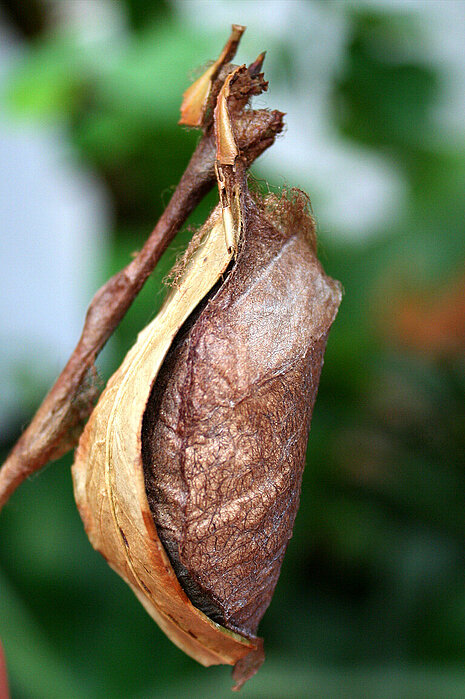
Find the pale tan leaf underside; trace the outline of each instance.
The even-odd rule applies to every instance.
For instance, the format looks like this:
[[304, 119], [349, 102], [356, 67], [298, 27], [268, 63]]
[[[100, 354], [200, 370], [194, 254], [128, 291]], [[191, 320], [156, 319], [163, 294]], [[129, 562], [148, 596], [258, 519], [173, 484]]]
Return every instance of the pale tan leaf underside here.
[[221, 207], [217, 207], [205, 224], [199, 246], [191, 256], [158, 315], [140, 334], [136, 343], [109, 382], [89, 420], [79, 444], [73, 469], [75, 496], [87, 533], [93, 545], [128, 583], [149, 613], [174, 643], [203, 665], [234, 664], [256, 647], [255, 643], [218, 625], [193, 606], [180, 586], [158, 536], [146, 497], [141, 452], [141, 433], [143, 416], [151, 390], [164, 358], [177, 332], [198, 304], [225, 272], [234, 252], [226, 241]]

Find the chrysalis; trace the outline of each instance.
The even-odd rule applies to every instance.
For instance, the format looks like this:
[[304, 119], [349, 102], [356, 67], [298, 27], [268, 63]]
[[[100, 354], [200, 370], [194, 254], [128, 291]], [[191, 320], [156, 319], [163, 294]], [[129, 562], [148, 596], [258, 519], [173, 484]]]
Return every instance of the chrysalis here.
[[244, 66], [229, 74], [220, 93], [215, 111], [217, 166], [220, 201], [192, 245], [157, 318], [144, 330], [105, 390], [82, 436], [73, 470], [76, 499], [90, 539], [128, 583], [160, 626], [176, 644], [204, 665], [223, 663], [235, 665], [236, 689], [256, 671], [263, 658], [261, 639], [256, 636], [259, 623], [271, 600], [297, 511], [308, 435], [328, 333], [342, 297], [339, 284], [325, 275], [317, 259], [314, 226], [305, 194], [294, 190], [281, 197], [252, 195], [248, 190], [246, 167], [239, 152], [234, 131], [234, 111], [251, 78]]

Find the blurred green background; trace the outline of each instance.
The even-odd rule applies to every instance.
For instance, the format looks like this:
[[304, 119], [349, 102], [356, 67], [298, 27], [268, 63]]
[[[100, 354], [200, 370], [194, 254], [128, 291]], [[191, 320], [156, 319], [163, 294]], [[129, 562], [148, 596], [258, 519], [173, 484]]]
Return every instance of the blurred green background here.
[[[207, 60], [216, 58], [233, 21], [249, 25], [236, 61], [252, 61], [264, 48], [268, 51], [265, 67], [271, 90], [257, 104], [287, 111], [288, 131], [252, 169], [262, 188], [297, 185], [309, 192], [318, 224], [320, 256], [327, 272], [342, 281], [346, 294], [330, 337], [311, 432], [300, 509], [275, 596], [261, 626], [268, 658], [260, 673], [242, 691], [243, 698], [289, 699], [311, 697], [392, 698], [465, 698], [465, 214], [464, 56], [465, 2], [307, 2], [303, 0], [216, 2], [83, 1], [1, 0], [0, 20], [15, 46], [15, 61], [3, 61], [2, 109], [6, 140], [14, 129], [57, 129], [71, 167], [90, 175], [106, 210], [91, 255], [92, 277], [80, 299], [82, 317], [94, 290], [127, 262], [152, 230], [199, 137], [176, 125], [182, 92]], [[229, 668], [204, 669], [177, 650], [156, 627], [129, 590], [88, 543], [73, 500], [68, 455], [23, 485], [0, 514], [0, 635], [5, 649], [14, 699], [230, 697]], [[163, 297], [163, 277], [215, 200], [212, 192], [177, 237], [98, 362], [103, 381], [117, 367], [139, 330], [152, 318]], [[32, 330], [20, 345], [31, 353], [26, 368], [17, 369], [14, 408], [4, 404], [1, 455], [5, 457], [60, 367], [47, 364], [47, 345], [37, 354]], [[22, 314], [13, 287], [1, 292], [12, 316]], [[2, 227], [2, 243], [17, 236], [14, 218]], [[30, 299], [42, 293], [27, 277], [21, 283]], [[30, 230], [30, 251], [40, 251], [41, 240]], [[3, 255], [2, 267], [15, 268], [16, 259]], [[36, 312], [45, 319], [52, 313], [45, 303]], [[21, 350], [6, 338], [13, 355]], [[7, 159], [1, 178], [9, 178]]]

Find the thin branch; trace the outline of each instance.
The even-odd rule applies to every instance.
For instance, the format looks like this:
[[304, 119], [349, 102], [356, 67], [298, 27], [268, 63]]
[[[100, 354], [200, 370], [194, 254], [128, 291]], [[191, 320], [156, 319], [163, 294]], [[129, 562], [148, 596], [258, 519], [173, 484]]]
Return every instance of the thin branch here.
[[[28, 477], [52, 460], [57, 459], [76, 445], [85, 423], [93, 408], [97, 395], [95, 383], [92, 379], [95, 359], [124, 316], [159, 260], [162, 254], [193, 210], [215, 183], [215, 138], [210, 124], [200, 141], [167, 207], [144, 246], [135, 259], [106, 283], [95, 295], [87, 312], [81, 337], [67, 364], [0, 470], [0, 509], [19, 485]], [[274, 140], [283, 127], [283, 114], [277, 111], [255, 110], [243, 110], [236, 115], [235, 132], [239, 147], [248, 167]], [[252, 85], [250, 94], [256, 94], [259, 86], [266, 90], [263, 75], [256, 75], [258, 58], [251, 71]]]

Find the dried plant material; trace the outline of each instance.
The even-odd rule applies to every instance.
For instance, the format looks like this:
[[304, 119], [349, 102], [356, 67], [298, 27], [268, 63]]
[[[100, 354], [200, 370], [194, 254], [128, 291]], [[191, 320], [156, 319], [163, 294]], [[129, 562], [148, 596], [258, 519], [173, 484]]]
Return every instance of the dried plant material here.
[[[216, 144], [213, 129], [207, 124], [203, 135], [166, 209], [140, 252], [130, 263], [107, 282], [95, 295], [87, 312], [81, 337], [68, 362], [26, 429], [16, 444], [0, 470], [0, 508], [6, 503], [13, 492], [27, 477], [39, 470], [50, 461], [58, 458], [76, 445], [85, 423], [99, 395], [94, 382], [89, 383], [89, 376], [93, 376], [95, 359], [131, 305], [167, 247], [189, 215], [215, 183], [215, 160]], [[245, 109], [249, 96], [267, 88], [260, 71], [263, 60], [263, 54], [249, 67], [250, 83], [237, 101], [234, 113], [236, 138], [247, 167], [272, 144], [276, 136], [283, 129], [283, 113], [275, 111]], [[212, 99], [216, 96], [226, 76], [234, 68], [230, 65], [226, 74], [216, 76]], [[231, 58], [241, 33], [237, 31], [228, 54]]]
[[231, 81], [237, 82], [240, 73], [245, 72], [245, 66], [227, 77], [218, 99], [215, 111], [215, 122], [217, 149], [216, 160], [223, 165], [234, 165], [239, 153], [233, 132], [228, 106], [231, 90]]
[[204, 125], [204, 120], [208, 106], [210, 94], [211, 94], [213, 82], [223, 66], [229, 62], [235, 55], [241, 36], [245, 30], [244, 26], [233, 24], [231, 34], [222, 52], [217, 60], [185, 91], [181, 108], [181, 117], [178, 124], [194, 127], [200, 127]]
[[282, 233], [249, 195], [245, 204], [245, 230], [238, 257], [226, 280], [211, 296], [193, 324], [179, 334], [171, 348], [156, 381], [145, 414], [142, 440], [148, 497], [161, 539], [171, 558], [176, 574], [194, 603], [225, 627], [252, 637], [270, 601], [278, 576], [297, 510], [309, 428], [327, 336], [341, 298], [339, 285], [324, 275], [306, 232], [292, 226]]
[[200, 245], [187, 264], [182, 277], [174, 288], [154, 321], [140, 334], [137, 342], [107, 386], [82, 435], [73, 468], [76, 500], [91, 542], [130, 585], [151, 615], [174, 642], [202, 664], [234, 663], [254, 647], [254, 643], [236, 634], [219, 630], [218, 626], [190, 603], [175, 577], [163, 547], [159, 541], [145, 493], [141, 451], [142, 419], [152, 386], [165, 355], [179, 329], [199, 302], [208, 292], [227, 268], [231, 255], [226, 245], [220, 209], [216, 208], [205, 226]]
[[214, 115], [217, 152], [216, 168], [220, 201], [202, 230], [198, 246], [187, 255], [175, 285], [156, 319], [140, 334], [137, 342], [108, 384], [82, 436], [73, 469], [76, 498], [90, 541], [130, 585], [151, 615], [177, 645], [204, 665], [222, 663], [234, 665], [235, 690], [257, 671], [264, 658], [262, 640], [256, 636], [258, 625], [271, 599], [297, 511], [309, 428], [328, 334], [341, 298], [340, 285], [325, 275], [316, 257], [314, 227], [306, 196], [296, 191], [281, 199], [252, 197], [247, 186], [246, 162], [241, 158], [234, 118], [242, 94], [248, 94], [254, 79], [244, 65], [228, 75], [219, 95]]
[[340, 285], [325, 275], [316, 257], [314, 227], [306, 196], [296, 190], [281, 198], [252, 196], [247, 188], [247, 168], [273, 141], [282, 128], [282, 113], [247, 109], [249, 98], [268, 88], [261, 71], [264, 53], [247, 68], [228, 65], [244, 29], [237, 24], [219, 59], [184, 97], [182, 122], [203, 127], [204, 134], [164, 214], [140, 254], [96, 294], [89, 309], [81, 339], [62, 374], [0, 472], [0, 506], [25, 477], [74, 444], [91, 409], [96, 392], [92, 375], [94, 359], [125, 313], [180, 225], [216, 179], [220, 200], [175, 272], [175, 282], [159, 314], [144, 330], [104, 390], [83, 431], [73, 467], [75, 496], [89, 539], [128, 584], [157, 623], [180, 648], [204, 665], [231, 664], [236, 690], [257, 671], [264, 658], [262, 639], [256, 636], [260, 620], [270, 602], [297, 511], [308, 433], [328, 334], [341, 298]]

